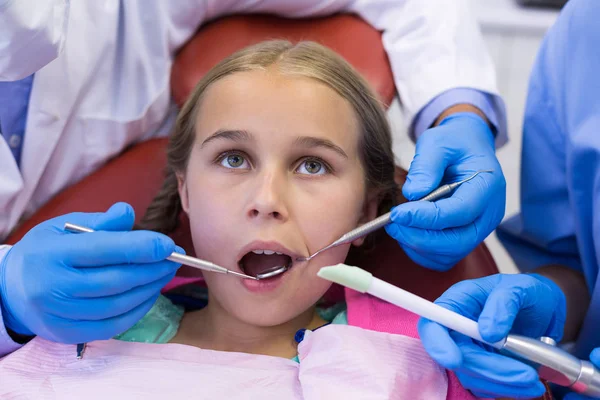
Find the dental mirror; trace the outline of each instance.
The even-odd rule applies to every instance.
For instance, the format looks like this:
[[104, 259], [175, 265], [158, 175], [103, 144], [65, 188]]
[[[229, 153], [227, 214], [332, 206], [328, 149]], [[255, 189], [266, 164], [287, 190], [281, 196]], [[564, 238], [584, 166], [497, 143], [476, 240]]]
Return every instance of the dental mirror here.
[[287, 266], [284, 266], [280, 267], [275, 267], [274, 269], [261, 273], [257, 274], [256, 277], [259, 280], [267, 279], [281, 274], [287, 271], [288, 267]]

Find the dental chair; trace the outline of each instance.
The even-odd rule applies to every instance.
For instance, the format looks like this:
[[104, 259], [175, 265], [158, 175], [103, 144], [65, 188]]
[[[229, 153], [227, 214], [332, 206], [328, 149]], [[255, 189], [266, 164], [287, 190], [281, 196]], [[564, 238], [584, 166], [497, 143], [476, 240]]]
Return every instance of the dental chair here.
[[[365, 77], [379, 94], [383, 103], [389, 106], [395, 95], [395, 89], [391, 71], [379, 32], [357, 17], [350, 15], [343, 15], [314, 19], [292, 20], [266, 15], [246, 15], [227, 17], [205, 25], [197, 33], [181, 50], [175, 58], [171, 76], [172, 94], [177, 104], [181, 106], [202, 76], [224, 57], [243, 47], [266, 39], [283, 38], [291, 41], [312, 40], [328, 46], [342, 55]], [[92, 212], [104, 211], [117, 200], [127, 202], [135, 208], [137, 223], [162, 183], [166, 157], [165, 150], [168, 139], [156, 139], [134, 145], [89, 176], [58, 194], [15, 230], [7, 240], [9, 244], [15, 243], [29, 230], [40, 222], [62, 214], [75, 211]], [[382, 231], [377, 237], [374, 249], [367, 254], [350, 256], [347, 262], [371, 270], [376, 276], [428, 299], [433, 300], [451, 285], [462, 280], [481, 277], [498, 272], [495, 262], [483, 243], [448, 272], [435, 272], [419, 266], [409, 259], [398, 244]], [[181, 224], [171, 237], [190, 254], [194, 255], [187, 217], [181, 214]], [[183, 276], [196, 276], [200, 271], [183, 266], [178, 273]], [[405, 173], [397, 167], [397, 182], [403, 182]]]

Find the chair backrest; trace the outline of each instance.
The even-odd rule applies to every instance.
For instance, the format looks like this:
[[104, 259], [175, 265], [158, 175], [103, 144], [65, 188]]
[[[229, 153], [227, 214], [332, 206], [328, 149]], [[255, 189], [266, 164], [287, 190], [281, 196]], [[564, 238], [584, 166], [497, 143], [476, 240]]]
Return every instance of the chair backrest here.
[[[155, 139], [137, 145], [128, 150], [76, 184], [66, 189], [43, 206], [10, 236], [6, 243], [13, 244], [35, 225], [48, 219], [73, 211], [92, 212], [106, 211], [116, 201], [124, 201], [132, 205], [136, 213], [137, 223], [162, 183], [164, 167], [166, 162], [165, 148], [167, 143], [167, 139]], [[497, 269], [491, 255], [483, 244], [478, 247], [450, 271], [442, 273], [428, 270], [419, 266], [410, 260], [396, 243], [386, 235], [379, 235], [374, 249], [367, 254], [352, 255], [348, 262], [368, 269], [381, 278], [429, 299], [434, 299], [452, 284], [461, 280], [474, 278], [496, 273]], [[170, 236], [190, 254], [194, 254], [187, 218], [182, 215], [180, 227]], [[188, 276], [198, 276], [197, 270], [182, 268], [179, 275]]]
[[[288, 20], [271, 16], [233, 16], [216, 21], [203, 27], [180, 51], [174, 63], [171, 79], [173, 94], [178, 104], [182, 104], [204, 74], [222, 58], [243, 47], [270, 38], [285, 38], [292, 41], [304, 39], [317, 41], [337, 51], [357, 68], [377, 90], [385, 104], [390, 104], [395, 92], [391, 73], [379, 32], [358, 18], [350, 15], [340, 15], [321, 19]], [[166, 159], [166, 139], [156, 139], [135, 145], [78, 183], [68, 188], [52, 199], [19, 227], [8, 239], [7, 243], [15, 243], [30, 229], [44, 220], [73, 211], [93, 212], [104, 211], [116, 201], [125, 201], [132, 205], [136, 212], [136, 223], [139, 221], [150, 202], [161, 186]], [[484, 244], [479, 245], [475, 250], [448, 272], [436, 272], [421, 267], [410, 260], [395, 241], [385, 234], [380, 234], [371, 252], [350, 254], [347, 263], [366, 268], [373, 272], [376, 276], [428, 299], [434, 299], [452, 284], [465, 279], [470, 279], [488, 275], [498, 272], [493, 259]], [[182, 214], [180, 227], [170, 236], [190, 254], [194, 254], [188, 219]], [[178, 276], [198, 276], [198, 271], [190, 268], [182, 267]], [[404, 173], [398, 169], [398, 181], [403, 182]]]
[[392, 102], [396, 92], [392, 73], [385, 50], [382, 43], [380, 33], [357, 16], [349, 14], [339, 14], [330, 17], [305, 19], [289, 19], [268, 15], [245, 15], [231, 16], [213, 21], [203, 26], [179, 52], [174, 62], [171, 77], [172, 94], [177, 104], [182, 105], [200, 79], [217, 63], [234, 52], [250, 45], [269, 39], [284, 39], [294, 42], [305, 40], [315, 41], [332, 49], [340, 54], [364, 76], [387, 106]]

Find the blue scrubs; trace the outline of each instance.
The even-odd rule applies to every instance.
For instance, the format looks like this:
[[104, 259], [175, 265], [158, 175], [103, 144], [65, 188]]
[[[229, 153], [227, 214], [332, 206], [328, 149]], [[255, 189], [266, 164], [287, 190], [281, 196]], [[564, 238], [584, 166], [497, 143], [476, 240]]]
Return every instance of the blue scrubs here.
[[20, 166], [26, 123], [29, 102], [34, 74], [19, 81], [11, 82], [0, 82], [0, 134], [6, 141], [13, 155], [18, 166]]
[[600, 283], [598, 279], [600, 246], [600, 0], [572, 0], [567, 3], [555, 25], [550, 29], [540, 49], [530, 80], [524, 124], [521, 181], [521, 213], [502, 224], [498, 230], [498, 236], [515, 260], [521, 270], [528, 271], [545, 264], [562, 264], [578, 270], [584, 274], [592, 299], [575, 350], [577, 356], [587, 359], [591, 350], [600, 346]]

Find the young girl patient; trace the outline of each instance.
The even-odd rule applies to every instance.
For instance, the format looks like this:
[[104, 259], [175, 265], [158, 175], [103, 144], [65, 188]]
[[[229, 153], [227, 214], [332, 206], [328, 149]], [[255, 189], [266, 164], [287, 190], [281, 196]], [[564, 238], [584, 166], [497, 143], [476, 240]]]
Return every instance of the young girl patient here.
[[[394, 162], [390, 134], [384, 111], [365, 81], [341, 58], [318, 44], [271, 41], [238, 52], [219, 64], [200, 82], [179, 115], [168, 149], [168, 177], [141, 224], [143, 228], [170, 233], [175, 229], [181, 210], [188, 215], [196, 256], [232, 270], [254, 276], [284, 266], [288, 271], [271, 279], [255, 281], [218, 273], [204, 273], [207, 291], [189, 286], [160, 297], [150, 312], [131, 329], [112, 341], [90, 343], [82, 360], [76, 360], [73, 346], [54, 344], [38, 338], [0, 363], [0, 393], [11, 393], [16, 398], [103, 398], [166, 398], [262, 398], [421, 399], [471, 398], [454, 377], [430, 361], [416, 337], [416, 317], [395, 307], [377, 323], [365, 323], [375, 301], [347, 290], [345, 299], [328, 308], [320, 302], [332, 284], [317, 277], [319, 268], [345, 261], [350, 245], [336, 247], [304, 263], [296, 258], [308, 256], [351, 229], [370, 221], [395, 202]], [[198, 299], [205, 295], [205, 306], [185, 312], [180, 300]], [[362, 238], [351, 245], [362, 246]]]

